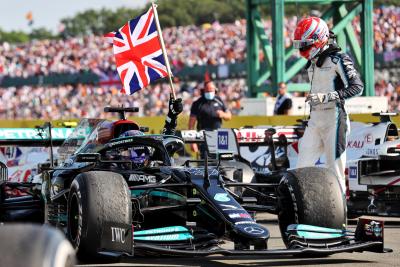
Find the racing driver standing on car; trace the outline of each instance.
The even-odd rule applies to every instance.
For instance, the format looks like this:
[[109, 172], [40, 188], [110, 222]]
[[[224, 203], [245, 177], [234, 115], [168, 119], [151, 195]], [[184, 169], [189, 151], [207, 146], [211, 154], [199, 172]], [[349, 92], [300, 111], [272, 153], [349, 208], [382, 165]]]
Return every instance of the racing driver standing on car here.
[[309, 17], [301, 20], [298, 24], [295, 30], [293, 44], [295, 48], [300, 50], [300, 55], [308, 60], [306, 67], [311, 84], [311, 88], [306, 100], [310, 105], [310, 117], [304, 134], [299, 143], [299, 154], [297, 164], [297, 168], [310, 166], [314, 166], [321, 155], [325, 154], [326, 160], [326, 166], [336, 174], [339, 179], [344, 194], [345, 190], [346, 137], [349, 131], [349, 121], [344, 106], [345, 100], [361, 94], [364, 87], [359, 75], [355, 68], [351, 58], [345, 53], [341, 52], [341, 48], [336, 44], [334, 34], [330, 32], [326, 23], [322, 19], [315, 17]]

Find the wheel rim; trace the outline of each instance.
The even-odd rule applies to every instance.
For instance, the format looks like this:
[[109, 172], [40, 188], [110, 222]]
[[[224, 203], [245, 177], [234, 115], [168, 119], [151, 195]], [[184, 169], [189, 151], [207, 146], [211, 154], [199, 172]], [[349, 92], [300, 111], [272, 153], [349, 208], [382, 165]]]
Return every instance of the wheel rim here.
[[79, 208], [78, 199], [76, 194], [74, 193], [71, 198], [70, 202], [69, 215], [68, 213], [69, 230], [69, 234], [72, 242], [76, 245], [79, 235]]

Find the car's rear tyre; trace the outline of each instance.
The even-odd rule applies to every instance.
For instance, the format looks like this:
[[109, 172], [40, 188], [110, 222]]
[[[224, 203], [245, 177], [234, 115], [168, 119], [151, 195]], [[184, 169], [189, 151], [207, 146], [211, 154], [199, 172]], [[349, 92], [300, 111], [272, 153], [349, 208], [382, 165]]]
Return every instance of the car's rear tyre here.
[[47, 226], [27, 224], [9, 224], [7, 225], [0, 225], [0, 249], [1, 253], [0, 266], [27, 267], [35, 267], [39, 266], [46, 267], [71, 267], [75, 265], [75, 252], [71, 245], [62, 233], [58, 230]]
[[[119, 174], [111, 172], [97, 171], [79, 174], [73, 181], [71, 185], [68, 201], [68, 215], [67, 236], [77, 251], [78, 259], [82, 261], [96, 261], [103, 258], [97, 252], [104, 247], [104, 241], [101, 236], [110, 231], [109, 223], [112, 223], [126, 227], [131, 227], [132, 213], [132, 208], [130, 192], [127, 184], [124, 178]], [[111, 238], [107, 238], [107, 242], [111, 242]], [[107, 258], [108, 261], [113, 259]]]
[[284, 175], [278, 187], [278, 212], [279, 225], [283, 241], [287, 245], [288, 242], [286, 232], [287, 226], [291, 224], [306, 224], [325, 227], [342, 229], [346, 224], [346, 200], [337, 177], [329, 169], [317, 167], [307, 167], [287, 171]]

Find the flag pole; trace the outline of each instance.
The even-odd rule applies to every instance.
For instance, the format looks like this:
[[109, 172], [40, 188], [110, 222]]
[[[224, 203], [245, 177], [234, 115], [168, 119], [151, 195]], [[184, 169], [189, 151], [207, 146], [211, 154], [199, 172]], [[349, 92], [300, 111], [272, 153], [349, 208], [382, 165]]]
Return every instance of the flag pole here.
[[161, 29], [158, 18], [158, 14], [156, 9], [157, 5], [153, 2], [151, 3], [153, 11], [157, 29], [158, 35], [162, 50], [163, 55], [167, 70], [169, 82], [173, 99], [176, 99], [176, 95], [174, 85], [172, 79], [172, 74], [168, 58], [164, 42]]

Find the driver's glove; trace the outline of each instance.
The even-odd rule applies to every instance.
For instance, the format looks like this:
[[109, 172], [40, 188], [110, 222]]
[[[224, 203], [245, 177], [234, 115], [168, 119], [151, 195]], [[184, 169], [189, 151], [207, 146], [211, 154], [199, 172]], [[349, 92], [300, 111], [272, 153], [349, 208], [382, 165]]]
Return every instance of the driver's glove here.
[[168, 107], [168, 113], [166, 118], [164, 127], [162, 133], [165, 134], [173, 135], [175, 134], [175, 130], [177, 123], [177, 117], [183, 110], [182, 98], [174, 99], [171, 93]]
[[309, 94], [306, 98], [305, 102], [309, 102], [310, 106], [315, 106], [321, 104], [321, 102], [318, 96], [318, 94]]
[[310, 102], [308, 103], [312, 106], [315, 106], [321, 104], [325, 104], [332, 101], [336, 101], [339, 99], [339, 95], [338, 92], [334, 91], [335, 92], [330, 92], [326, 94], [321, 93], [313, 94], [309, 94], [306, 99], [306, 102]]
[[338, 92], [334, 91], [335, 92], [330, 92], [326, 94], [325, 93], [322, 97], [322, 101], [320, 102], [324, 103], [327, 103], [333, 101], [335, 101], [339, 99], [339, 95]]
[[180, 98], [174, 99], [171, 93], [168, 106], [169, 108], [168, 113], [168, 117], [175, 117], [180, 114], [183, 110], [183, 108], [182, 99]]

